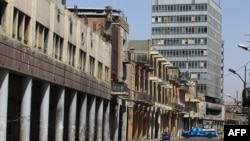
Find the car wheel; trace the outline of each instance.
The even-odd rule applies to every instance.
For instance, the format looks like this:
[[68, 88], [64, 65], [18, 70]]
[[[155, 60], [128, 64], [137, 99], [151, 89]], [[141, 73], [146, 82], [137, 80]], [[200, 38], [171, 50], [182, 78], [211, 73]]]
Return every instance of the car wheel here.
[[207, 138], [211, 139], [212, 137], [213, 136], [209, 134], [208, 136], [207, 134]]

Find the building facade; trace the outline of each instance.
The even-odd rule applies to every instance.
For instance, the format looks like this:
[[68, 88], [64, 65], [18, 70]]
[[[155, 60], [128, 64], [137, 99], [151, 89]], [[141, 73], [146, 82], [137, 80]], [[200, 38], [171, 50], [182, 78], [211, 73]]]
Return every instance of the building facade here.
[[130, 94], [128, 99], [129, 103], [128, 110], [128, 141], [145, 139], [150, 140], [160, 140], [163, 132], [167, 132], [171, 134], [171, 137], [180, 136], [183, 128], [183, 118], [185, 111], [185, 95], [188, 89], [179, 79], [180, 74], [179, 72], [179, 68], [174, 67], [171, 63], [156, 50], [151, 47], [151, 40], [131, 40], [129, 44], [131, 60], [128, 66], [128, 87], [130, 91]]
[[223, 121], [222, 114], [223, 116], [221, 100], [223, 91], [223, 43], [221, 33], [222, 35], [222, 12], [219, 4], [212, 0], [152, 0], [152, 46], [158, 50], [162, 55], [167, 57], [174, 66], [180, 68], [182, 79], [197, 81], [197, 93], [202, 93], [205, 97], [205, 114], [208, 115], [209, 119], [204, 119], [204, 123], [208, 122], [213, 122], [213, 120], [219, 121]]
[[112, 48], [111, 43], [106, 41], [95, 32], [94, 29], [88, 26], [74, 13], [69, 11], [65, 6], [53, 0], [35, 0], [31, 1], [23, 0], [2, 0], [0, 3], [1, 12], [0, 13], [0, 108], [0, 141], [13, 141], [17, 140], [24, 141], [32, 140], [47, 141], [77, 140], [81, 141], [110, 140], [118, 140], [119, 117], [111, 116], [120, 111], [113, 108], [117, 103], [112, 102], [111, 75], [111, 59], [106, 57], [112, 55]]

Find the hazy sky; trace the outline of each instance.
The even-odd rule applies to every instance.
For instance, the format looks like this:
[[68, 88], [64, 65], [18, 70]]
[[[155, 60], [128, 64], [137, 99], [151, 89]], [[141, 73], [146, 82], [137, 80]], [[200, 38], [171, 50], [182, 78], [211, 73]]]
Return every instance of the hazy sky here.
[[[245, 34], [250, 33], [250, 0], [221, 0], [220, 5], [222, 9], [222, 38], [224, 41], [224, 95], [228, 94], [232, 96], [232, 97], [236, 97], [237, 91], [240, 99], [241, 97], [243, 87], [243, 83], [237, 75], [233, 74], [228, 71], [229, 68], [236, 70], [239, 75], [245, 80], [244, 66], [246, 65], [246, 79], [247, 85], [249, 85], [250, 79], [250, 62], [250, 51], [246, 51], [237, 47], [238, 44], [244, 44], [250, 46], [250, 42], [246, 42], [250, 39], [250, 35], [246, 36]], [[67, 6], [72, 8], [75, 4], [79, 7], [83, 7], [104, 8], [107, 6], [112, 6], [113, 9], [120, 9], [126, 15], [130, 30], [129, 37], [130, 40], [138, 40], [136, 39], [145, 40], [150, 39], [151, 35], [151, 0], [67, 0]], [[224, 96], [225, 101], [232, 101], [232, 99], [226, 96]]]

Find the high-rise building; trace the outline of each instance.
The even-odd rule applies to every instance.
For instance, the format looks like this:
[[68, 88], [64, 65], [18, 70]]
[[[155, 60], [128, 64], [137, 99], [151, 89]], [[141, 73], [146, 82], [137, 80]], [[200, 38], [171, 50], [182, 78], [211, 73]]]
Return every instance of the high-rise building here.
[[204, 94], [206, 103], [206, 115], [221, 117], [222, 111], [221, 113], [222, 108], [220, 107], [221, 95], [223, 91], [223, 51], [222, 28], [222, 10], [219, 1], [217, 2], [213, 0], [152, 0], [152, 47], [158, 50], [163, 56], [167, 57], [174, 66], [180, 68], [182, 79], [189, 80], [197, 80], [197, 90], [198, 94]]

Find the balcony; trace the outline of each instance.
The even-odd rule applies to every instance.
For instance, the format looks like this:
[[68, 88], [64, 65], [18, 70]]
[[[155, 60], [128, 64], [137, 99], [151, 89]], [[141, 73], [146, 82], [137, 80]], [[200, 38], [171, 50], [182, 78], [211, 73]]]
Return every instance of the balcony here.
[[145, 68], [149, 71], [152, 71], [156, 69], [154, 61], [150, 60], [149, 59], [145, 65], [144, 63]]
[[151, 105], [153, 105], [154, 102], [153, 97], [145, 93], [139, 93], [137, 92], [134, 96], [134, 100], [137, 102], [144, 104]]
[[184, 115], [184, 118], [193, 118], [191, 119], [195, 118], [199, 118], [199, 114], [198, 113], [194, 111], [191, 111], [187, 113]]
[[121, 82], [113, 81], [111, 84], [112, 95], [127, 96], [129, 95], [129, 91], [127, 87], [127, 84], [123, 82]]
[[130, 63], [131, 59], [131, 53], [128, 51], [124, 51], [123, 54], [123, 62], [126, 63]]
[[180, 72], [178, 68], [173, 67], [169, 67], [168, 69], [167, 67], [167, 78], [168, 80], [173, 82], [178, 83], [180, 82]]
[[177, 103], [173, 103], [172, 106], [175, 111], [186, 113], [185, 106], [181, 104]]

